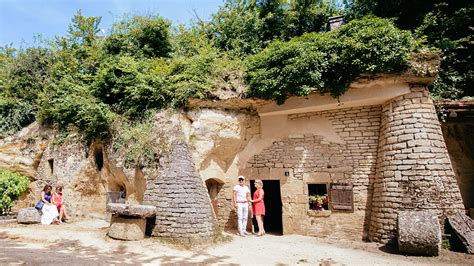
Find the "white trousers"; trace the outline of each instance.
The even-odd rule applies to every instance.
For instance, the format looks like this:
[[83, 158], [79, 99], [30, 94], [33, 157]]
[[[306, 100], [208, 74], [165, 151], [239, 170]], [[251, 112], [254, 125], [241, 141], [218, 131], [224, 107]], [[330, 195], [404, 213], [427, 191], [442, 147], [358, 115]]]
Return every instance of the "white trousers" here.
[[239, 233], [244, 234], [246, 231], [248, 216], [248, 203], [246, 202], [244, 203], [237, 203], [237, 207], [238, 225]]

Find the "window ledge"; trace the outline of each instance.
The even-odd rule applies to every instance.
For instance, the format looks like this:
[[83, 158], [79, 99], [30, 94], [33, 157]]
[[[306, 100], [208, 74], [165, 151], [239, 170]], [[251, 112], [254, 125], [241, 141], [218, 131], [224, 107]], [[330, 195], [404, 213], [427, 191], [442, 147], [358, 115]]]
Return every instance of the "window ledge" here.
[[328, 217], [330, 216], [332, 212], [329, 210], [315, 210], [309, 209], [307, 212], [308, 216], [315, 217]]

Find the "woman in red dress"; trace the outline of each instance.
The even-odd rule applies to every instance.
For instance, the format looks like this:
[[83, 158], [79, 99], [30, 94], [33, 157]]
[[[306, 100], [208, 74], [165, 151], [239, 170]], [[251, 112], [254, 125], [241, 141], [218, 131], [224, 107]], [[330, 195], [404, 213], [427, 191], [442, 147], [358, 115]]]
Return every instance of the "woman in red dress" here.
[[53, 201], [54, 205], [56, 205], [59, 215], [59, 223], [62, 223], [63, 218], [63, 216], [65, 220], [69, 220], [69, 218], [66, 212], [66, 209], [64, 203], [63, 205], [63, 201], [62, 186], [57, 186], [56, 189], [55, 193], [53, 195]]
[[253, 200], [250, 201], [253, 203], [253, 213], [256, 217], [258, 225], [259, 230], [258, 232], [258, 236], [261, 236], [265, 234], [265, 229], [264, 231], [262, 216], [266, 215], [265, 214], [264, 196], [263, 183], [261, 180], [255, 180], [255, 184], [256, 190], [253, 195]]

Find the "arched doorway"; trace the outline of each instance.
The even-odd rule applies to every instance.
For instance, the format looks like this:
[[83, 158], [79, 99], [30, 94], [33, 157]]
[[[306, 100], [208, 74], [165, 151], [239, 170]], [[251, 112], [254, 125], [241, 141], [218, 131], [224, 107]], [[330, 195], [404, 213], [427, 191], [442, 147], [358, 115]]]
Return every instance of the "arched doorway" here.
[[223, 186], [223, 183], [216, 179], [212, 178], [206, 180], [206, 185], [209, 195], [214, 212], [217, 218], [218, 214], [218, 197], [219, 193]]

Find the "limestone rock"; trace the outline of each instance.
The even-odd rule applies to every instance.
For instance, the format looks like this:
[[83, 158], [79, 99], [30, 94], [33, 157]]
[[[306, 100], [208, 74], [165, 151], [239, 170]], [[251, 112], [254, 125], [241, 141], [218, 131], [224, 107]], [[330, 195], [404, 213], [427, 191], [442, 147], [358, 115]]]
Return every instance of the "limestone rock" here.
[[140, 218], [121, 217], [117, 216], [113, 216], [112, 218], [110, 227], [108, 232], [108, 236], [115, 239], [124, 240], [139, 240], [144, 239], [146, 227], [146, 219]]
[[[44, 141], [36, 139], [34, 135], [38, 133], [38, 125], [36, 122], [25, 128], [17, 134], [0, 140], [0, 168], [8, 169], [26, 176], [33, 180], [35, 179], [36, 169], [45, 147]], [[25, 137], [26, 134], [30, 134], [29, 137]]]
[[36, 209], [32, 207], [33, 208], [23, 208], [19, 210], [17, 217], [17, 222], [20, 223], [25, 224], [29, 224], [40, 223], [41, 221], [41, 217], [40, 212]]
[[460, 215], [455, 215], [449, 216], [447, 220], [449, 224], [452, 228], [457, 236], [464, 246], [468, 254], [474, 254], [474, 222], [469, 216], [462, 214], [458, 214]]
[[107, 206], [107, 211], [112, 213], [114, 214], [118, 214], [122, 216], [143, 217], [143, 218], [148, 217], [155, 216], [156, 210], [156, 206], [144, 205], [125, 204], [121, 203], [109, 203]]
[[434, 256], [438, 256], [441, 245], [441, 230], [438, 218], [435, 212], [427, 210], [428, 211], [400, 211], [398, 215], [398, 240], [399, 252], [403, 254]]

